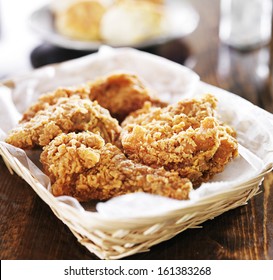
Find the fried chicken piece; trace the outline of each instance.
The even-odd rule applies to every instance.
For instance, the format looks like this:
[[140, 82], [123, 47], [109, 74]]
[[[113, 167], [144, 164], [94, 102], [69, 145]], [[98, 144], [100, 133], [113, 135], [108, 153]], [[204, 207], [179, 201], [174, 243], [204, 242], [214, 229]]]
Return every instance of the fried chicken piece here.
[[136, 75], [123, 73], [117, 73], [98, 79], [90, 84], [90, 94], [89, 98], [92, 100], [97, 100], [100, 105], [110, 111], [111, 115], [121, 121], [128, 115], [132, 112], [142, 108], [145, 102], [149, 101], [155, 106], [163, 107], [168, 105], [157, 98], [145, 87], [143, 83]]
[[67, 195], [72, 196], [81, 201], [87, 201], [92, 199], [105, 200], [116, 196], [134, 192], [145, 192], [164, 196], [177, 199], [188, 199], [192, 186], [191, 182], [187, 179], [181, 178], [177, 172], [169, 172], [161, 168], [155, 169], [127, 159], [120, 149], [110, 143], [104, 144], [103, 140], [99, 135], [88, 132], [62, 134], [58, 136], [45, 147], [41, 155], [41, 161], [44, 167], [46, 174], [48, 174], [52, 183], [52, 191], [55, 196]]
[[151, 94], [137, 76], [132, 74], [116, 73], [117, 74], [112, 74], [77, 87], [64, 88], [60, 88], [55, 91], [41, 95], [37, 102], [26, 111], [23, 116], [21, 122], [29, 121], [37, 112], [57, 103], [59, 98], [66, 97], [70, 97], [74, 95], [78, 95], [82, 98], [88, 98], [93, 101], [95, 100], [103, 107], [109, 110], [111, 115], [121, 121], [130, 113], [138, 109], [142, 108], [146, 101], [150, 101], [155, 106], [166, 106], [166, 104], [155, 97]]
[[235, 137], [235, 132], [230, 127], [219, 122], [215, 116], [216, 100], [212, 95], [206, 95], [202, 98], [182, 101], [164, 108], [154, 108], [147, 104], [140, 110], [135, 112], [126, 119], [122, 124], [121, 140], [124, 151], [130, 159], [155, 168], [161, 166], [168, 170], [174, 170], [179, 172], [180, 176], [188, 178], [192, 181], [193, 185], [197, 186], [213, 177], [213, 175], [222, 171], [227, 163], [238, 154], [238, 145]]
[[98, 105], [96, 101], [94, 103], [88, 99], [82, 99], [78, 96], [75, 95], [69, 98], [60, 98], [55, 105], [49, 106], [45, 109], [39, 112], [32, 118], [28, 121], [21, 124], [10, 132], [6, 138], [6, 142], [23, 149], [30, 149], [36, 146], [46, 146], [54, 138], [63, 132], [66, 133], [74, 131], [85, 131], [87, 130], [95, 132], [99, 132], [106, 142], [110, 142], [119, 146], [119, 140], [118, 140], [121, 129], [116, 119], [112, 118], [107, 110]]
[[137, 124], [142, 125], [148, 124], [153, 121], [159, 121], [163, 123], [176, 122], [178, 125], [180, 121], [179, 116], [182, 115], [182, 117], [187, 117], [188, 126], [193, 126], [194, 128], [200, 126], [200, 121], [207, 117], [211, 117], [215, 116], [215, 110], [217, 105], [217, 101], [215, 97], [210, 94], [206, 94], [203, 98], [197, 99], [186, 99], [175, 104], [169, 106], [162, 109], [154, 106], [151, 102], [145, 102], [144, 106], [140, 109], [133, 112], [122, 122], [122, 127], [126, 127], [129, 128], [131, 124], [133, 125]]
[[32, 118], [40, 111], [44, 110], [50, 106], [56, 104], [60, 98], [68, 98], [74, 95], [78, 96], [82, 99], [88, 99], [89, 97], [89, 93], [90, 89], [88, 85], [80, 85], [82, 86], [75, 87], [59, 88], [52, 92], [49, 92], [44, 94], [39, 97], [38, 101], [27, 109], [24, 113], [20, 122], [21, 123], [28, 121]]

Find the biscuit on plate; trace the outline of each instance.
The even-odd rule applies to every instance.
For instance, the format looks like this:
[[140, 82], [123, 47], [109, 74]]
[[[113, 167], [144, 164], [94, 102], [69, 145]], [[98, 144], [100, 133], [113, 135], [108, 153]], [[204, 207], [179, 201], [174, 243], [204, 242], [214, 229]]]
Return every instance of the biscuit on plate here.
[[102, 1], [94, 0], [82, 0], [80, 1], [74, 1], [69, 3], [68, 5], [58, 9], [55, 13], [55, 26], [58, 32], [63, 35], [73, 38], [83, 40], [100, 40], [100, 23], [103, 16], [106, 10], [106, 6], [104, 5]]

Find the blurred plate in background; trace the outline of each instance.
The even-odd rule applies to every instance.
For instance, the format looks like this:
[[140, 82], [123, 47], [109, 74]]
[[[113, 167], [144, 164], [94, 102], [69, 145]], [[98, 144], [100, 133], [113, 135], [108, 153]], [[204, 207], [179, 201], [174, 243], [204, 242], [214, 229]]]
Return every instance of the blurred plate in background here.
[[[140, 43], [128, 45], [111, 45], [113, 47], [123, 47], [144, 48], [162, 44], [175, 39], [181, 38], [193, 32], [197, 27], [199, 20], [199, 15], [190, 4], [180, 0], [168, 1], [166, 5], [166, 15], [168, 23], [168, 28], [166, 33], [162, 35], [154, 37], [148, 40], [143, 41]], [[49, 6], [48, 5], [34, 11], [29, 18], [30, 26], [36, 33], [46, 41], [57, 46], [69, 49], [93, 51], [98, 50], [99, 47], [103, 45], [109, 45], [105, 42], [101, 41], [85, 41], [73, 39], [62, 35], [58, 33], [54, 26], [54, 16]]]

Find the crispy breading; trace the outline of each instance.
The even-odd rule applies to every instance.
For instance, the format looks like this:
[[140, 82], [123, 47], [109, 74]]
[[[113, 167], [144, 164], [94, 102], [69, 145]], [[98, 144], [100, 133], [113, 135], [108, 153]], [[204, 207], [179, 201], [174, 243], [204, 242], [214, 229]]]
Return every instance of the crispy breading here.
[[130, 113], [138, 109], [142, 108], [146, 101], [150, 101], [155, 106], [166, 106], [166, 104], [157, 98], [145, 87], [143, 82], [135, 75], [126, 73], [116, 73], [114, 74], [110, 74], [106, 76], [98, 78], [93, 81], [78, 86], [65, 88], [59, 88], [54, 91], [46, 93], [40, 96], [38, 100], [34, 105], [30, 106], [23, 115], [21, 122], [29, 121], [38, 112], [45, 109], [49, 106], [57, 103], [59, 98], [70, 97], [76, 95], [83, 99], [88, 98], [93, 101], [95, 100], [103, 107], [109, 110], [111, 115], [121, 121]]
[[124, 120], [125, 117], [131, 113], [143, 107], [143, 106], [146, 101], [150, 101], [154, 106], [160, 106], [158, 107], [166, 106], [166, 103], [161, 101], [151, 93], [144, 84], [137, 76], [133, 74], [123, 73], [116, 73], [98, 79], [91, 83], [90, 84], [90, 93], [89, 98], [92, 100], [97, 100], [99, 104], [103, 107], [108, 109], [113, 117], [117, 118], [120, 121]]
[[133, 161], [126, 158], [120, 149], [109, 143], [104, 145], [101, 137], [90, 132], [62, 134], [52, 140], [48, 146], [44, 147], [44, 151], [41, 155], [41, 161], [52, 182], [52, 191], [55, 196], [66, 195], [72, 196], [81, 201], [87, 201], [92, 199], [105, 200], [115, 196], [121, 195], [134, 192], [145, 192], [164, 196], [177, 199], [188, 199], [192, 186], [191, 182], [187, 179], [181, 178], [177, 172], [169, 172], [161, 168], [155, 169]]
[[39, 97], [38, 101], [29, 107], [24, 113], [20, 122], [21, 123], [28, 121], [35, 116], [38, 112], [47, 108], [52, 105], [56, 104], [60, 98], [68, 98], [74, 95], [76, 95], [83, 99], [87, 98], [88, 100], [89, 96], [89, 87], [86, 85], [79, 85], [81, 86], [73, 87], [66, 87], [68, 88], [60, 87], [58, 88], [54, 91], [43, 94]]
[[215, 97], [211, 94], [207, 94], [199, 99], [186, 99], [174, 104], [169, 105], [169, 106], [162, 109], [154, 106], [151, 102], [145, 102], [144, 106], [140, 109], [133, 112], [121, 123], [124, 128], [128, 124], [127, 130], [130, 126], [131, 123], [133, 127], [135, 124], [144, 125], [148, 124], [151, 122], [156, 120], [162, 123], [165, 122], [173, 122], [180, 123], [180, 115], [187, 121], [190, 126], [196, 127], [200, 126], [200, 120], [202, 120], [206, 117], [211, 117], [215, 116], [215, 109], [217, 105], [217, 101]]
[[238, 154], [238, 147], [236, 139], [234, 137], [235, 133], [232, 128], [219, 122], [215, 116], [216, 100], [212, 95], [206, 95], [200, 99], [193, 99], [182, 101], [164, 108], [153, 108], [148, 104], [142, 109], [130, 115], [122, 124], [121, 140], [124, 151], [132, 160], [154, 167], [154, 168], [162, 166], [167, 170], [175, 170], [179, 172], [180, 176], [189, 178], [195, 186], [207, 181], [217, 173], [223, 171], [225, 165]]
[[100, 106], [97, 102], [93, 102], [88, 99], [82, 99], [78, 96], [74, 95], [69, 98], [59, 98], [56, 104], [49, 106], [45, 109], [39, 112], [32, 118], [28, 121], [22, 123], [11, 131], [6, 138], [6, 142], [15, 146], [25, 149], [30, 149], [36, 146], [46, 146], [55, 137], [63, 132], [67, 133], [74, 131], [85, 131], [87, 130], [100, 133], [100, 134], [106, 142], [110, 142], [119, 145], [119, 140], [118, 140], [121, 129], [117, 120], [111, 117], [108, 111]]

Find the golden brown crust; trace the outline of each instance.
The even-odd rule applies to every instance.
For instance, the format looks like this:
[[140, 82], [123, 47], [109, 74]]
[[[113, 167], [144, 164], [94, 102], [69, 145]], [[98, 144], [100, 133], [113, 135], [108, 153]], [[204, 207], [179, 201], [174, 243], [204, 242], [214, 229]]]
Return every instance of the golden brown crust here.
[[36, 115], [36, 113], [47, 108], [52, 105], [56, 104], [60, 98], [68, 98], [74, 95], [78, 96], [82, 99], [88, 98], [89, 96], [89, 87], [86, 85], [80, 85], [82, 86], [74, 87], [68, 87], [66, 88], [62, 87], [58, 88], [54, 91], [43, 94], [39, 97], [38, 101], [29, 107], [24, 113], [20, 122], [21, 123], [28, 121]]
[[143, 106], [146, 101], [150, 101], [155, 106], [162, 107], [168, 105], [157, 98], [147, 89], [142, 81], [135, 75], [127, 73], [116, 73], [114, 74], [110, 74], [106, 76], [98, 78], [91, 82], [75, 87], [61, 88], [61, 87], [54, 91], [46, 93], [40, 96], [37, 102], [28, 108], [23, 115], [21, 122], [29, 121], [38, 112], [47, 108], [48, 106], [56, 104], [60, 98], [69, 97], [76, 95], [83, 99], [89, 99], [92, 101], [96, 101], [103, 107], [109, 110], [110, 114], [122, 122], [126, 116], [135, 111], [143, 107]]
[[[100, 78], [81, 86], [73, 88], [60, 88], [55, 91], [41, 96], [38, 101], [25, 112], [19, 126], [11, 131], [5, 141], [11, 144], [24, 149], [28, 149], [38, 146], [44, 147], [41, 158], [44, 169], [51, 179], [53, 194], [57, 196], [64, 195], [70, 195], [81, 201], [87, 201], [91, 199], [105, 200], [115, 196], [133, 192], [145, 192], [177, 199], [188, 199], [192, 186], [196, 187], [212, 178], [215, 174], [221, 172], [229, 161], [238, 155], [238, 144], [235, 138], [236, 134], [232, 128], [218, 120], [216, 112], [217, 100], [213, 95], [208, 94], [198, 99], [187, 99], [168, 106], [152, 95], [136, 75], [122, 73], [118, 73]], [[119, 125], [118, 120], [123, 122]]]
[[116, 120], [112, 118], [107, 110], [103, 108], [95, 102], [93, 102], [88, 99], [82, 99], [74, 95], [69, 98], [59, 98], [56, 104], [49, 106], [45, 109], [39, 112], [32, 118], [28, 121], [22, 123], [11, 131], [6, 139], [6, 142], [20, 148], [26, 149], [30, 149], [36, 146], [43, 146], [48, 145], [50, 141], [63, 132], [66, 133], [74, 131], [85, 131], [87, 130], [100, 133], [100, 134], [105, 140], [107, 142], [118, 144], [118, 139], [121, 129]]
[[[99, 136], [89, 132], [83, 132], [78, 134], [72, 133], [58, 135], [49, 145], [45, 147], [41, 156], [41, 160], [47, 173], [50, 177], [52, 181], [52, 188], [53, 194], [57, 196], [64, 195], [69, 195], [74, 197], [81, 201], [87, 201], [91, 199], [105, 200], [118, 195], [135, 192], [145, 192], [169, 197], [179, 199], [188, 199], [192, 186], [191, 182], [187, 179], [180, 178], [177, 172], [169, 172], [161, 168], [155, 169], [132, 161], [126, 158], [120, 149], [110, 143], [103, 145], [103, 140], [99, 141]], [[81, 161], [86, 158], [89, 158], [88, 165]], [[64, 168], [67, 166], [71, 168]]]
[[123, 121], [126, 116], [135, 111], [143, 107], [145, 102], [150, 101], [153, 105], [162, 107], [167, 105], [163, 102], [158, 99], [159, 98], [154, 97], [141, 80], [137, 76], [133, 74], [123, 73], [116, 73], [95, 80], [94, 82], [90, 83], [90, 93], [89, 98], [92, 100], [97, 100], [100, 105], [105, 108], [109, 110], [112, 116], [116, 118], [120, 121]]
[[129, 116], [122, 124], [121, 142], [125, 153], [133, 160], [154, 167], [164, 166], [165, 170], [175, 170], [179, 172], [180, 176], [189, 178], [194, 185], [198, 185], [202, 182], [206, 182], [215, 174], [222, 171], [225, 165], [238, 154], [237, 142], [233, 135], [233, 131], [230, 127], [222, 125], [215, 116], [216, 99], [211, 95], [207, 95], [200, 99], [194, 99], [182, 101], [164, 108], [153, 108], [148, 104], [142, 109]]

